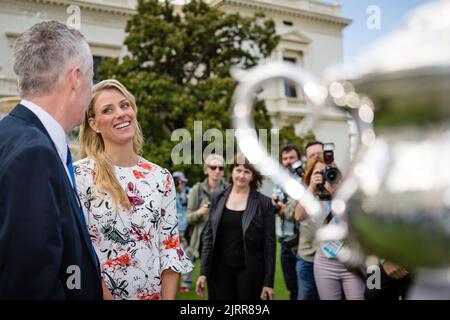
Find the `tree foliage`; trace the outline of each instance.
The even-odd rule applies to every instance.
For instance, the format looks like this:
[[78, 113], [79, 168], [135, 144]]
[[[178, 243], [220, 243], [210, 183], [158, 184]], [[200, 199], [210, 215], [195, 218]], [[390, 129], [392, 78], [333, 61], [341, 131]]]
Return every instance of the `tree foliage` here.
[[[125, 57], [114, 59], [106, 59], [99, 68], [100, 79], [115, 78], [120, 81], [135, 95], [138, 107], [138, 118], [146, 140], [144, 151], [145, 157], [163, 166], [173, 169], [184, 169], [188, 176], [196, 180], [200, 179], [202, 166], [179, 165], [174, 167], [171, 161], [171, 150], [179, 141], [171, 141], [171, 134], [175, 129], [186, 128], [193, 135], [194, 121], [202, 121], [203, 130], [210, 128], [216, 128], [222, 131], [231, 127], [230, 109], [232, 96], [236, 83], [230, 76], [230, 67], [237, 65], [243, 68], [252, 67], [270, 54], [279, 41], [273, 21], [266, 19], [259, 13], [252, 17], [244, 17], [237, 14], [226, 14], [198, 0], [193, 0], [182, 7], [182, 12], [177, 12], [168, 0], [161, 2], [157, 0], [138, 0], [137, 12], [128, 22], [126, 28], [127, 35], [124, 44], [128, 52]], [[271, 128], [271, 123], [264, 105], [260, 100], [255, 107], [255, 121], [257, 128]]]
[[294, 125], [290, 125], [282, 128], [279, 133], [279, 140], [280, 150], [284, 145], [289, 144], [293, 144], [297, 146], [302, 153], [303, 156], [304, 154], [304, 149], [307, 143], [311, 142], [316, 140], [315, 136], [312, 132], [308, 132], [305, 136], [300, 136], [296, 135]]

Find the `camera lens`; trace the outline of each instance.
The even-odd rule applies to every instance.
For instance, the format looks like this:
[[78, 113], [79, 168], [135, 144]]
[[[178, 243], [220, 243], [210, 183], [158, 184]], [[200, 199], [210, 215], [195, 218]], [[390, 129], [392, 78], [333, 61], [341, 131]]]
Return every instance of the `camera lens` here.
[[327, 181], [332, 184], [336, 183], [339, 177], [339, 173], [337, 169], [332, 167], [330, 167], [325, 170], [324, 176]]

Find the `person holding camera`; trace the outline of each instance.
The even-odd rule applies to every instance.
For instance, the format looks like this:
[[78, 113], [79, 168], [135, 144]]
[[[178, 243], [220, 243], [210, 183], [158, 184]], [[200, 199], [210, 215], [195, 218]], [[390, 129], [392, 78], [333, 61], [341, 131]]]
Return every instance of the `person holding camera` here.
[[[300, 224], [299, 229], [300, 235], [296, 258], [297, 258], [296, 265], [297, 280], [299, 289], [298, 294], [298, 300], [319, 300], [319, 296], [317, 290], [314, 277], [313, 266], [314, 256], [317, 248], [317, 244], [314, 240], [317, 227], [317, 221], [309, 217], [303, 209], [300, 204], [296, 204], [294, 219]], [[315, 162], [315, 157], [323, 157], [323, 143], [318, 141], [314, 141], [308, 143], [305, 147], [305, 152], [307, 160], [306, 170], [307, 174], [303, 175], [303, 181], [307, 187], [310, 185], [311, 173], [312, 172], [311, 167]]]
[[[298, 235], [298, 227], [294, 217], [294, 213], [296, 201], [283, 192], [277, 185], [274, 189], [274, 195], [272, 198], [272, 202], [275, 207], [276, 215], [276, 234], [280, 243], [280, 258], [285, 284], [290, 294], [290, 300], [297, 300], [298, 292], [296, 266], [296, 258], [294, 249], [298, 243], [298, 238], [295, 237]], [[297, 147], [291, 143], [282, 147], [281, 152], [281, 159], [282, 165], [290, 171], [300, 179], [302, 174], [301, 158], [301, 153]]]
[[[364, 296], [365, 284], [362, 278], [357, 272], [351, 271], [341, 262], [336, 258], [339, 252], [344, 247], [344, 241], [327, 241], [318, 245], [314, 240], [311, 246], [311, 250], [315, 250], [314, 259], [312, 263], [314, 278], [318, 293], [321, 300], [341, 300], [344, 298], [347, 300], [363, 300]], [[315, 232], [317, 228], [325, 224], [339, 223], [338, 217], [332, 213], [332, 200], [341, 178], [341, 174], [334, 162], [332, 150], [328, 150], [324, 147], [324, 155], [315, 157], [308, 161], [307, 171], [304, 176], [304, 180], [309, 189], [320, 201], [323, 207], [326, 217], [316, 218], [312, 234], [308, 240], [300, 239], [299, 254], [302, 257], [311, 260], [311, 255], [305, 256], [305, 251], [309, 245], [308, 241], [315, 236]], [[310, 219], [302, 206], [298, 205], [296, 208], [296, 217], [300, 220]], [[303, 237], [307, 237], [304, 233]]]

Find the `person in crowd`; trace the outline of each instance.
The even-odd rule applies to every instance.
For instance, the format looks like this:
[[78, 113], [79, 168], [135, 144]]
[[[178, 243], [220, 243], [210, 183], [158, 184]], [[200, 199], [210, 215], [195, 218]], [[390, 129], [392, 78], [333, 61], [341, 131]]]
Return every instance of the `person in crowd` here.
[[313, 141], [306, 144], [305, 148], [306, 161], [308, 161], [314, 157], [318, 156], [323, 155], [323, 149], [324, 145], [322, 142], [318, 141]]
[[[180, 236], [180, 245], [184, 252], [188, 252], [188, 245], [186, 237], [187, 227], [186, 213], [187, 209], [189, 190], [187, 186], [188, 179], [185, 177], [184, 173], [180, 171], [175, 171], [172, 175], [174, 179], [176, 191], [176, 205], [178, 216], [178, 229]], [[179, 291], [184, 293], [190, 291], [192, 284], [192, 272], [181, 274], [181, 285]]]
[[[313, 271], [315, 282], [319, 296], [321, 300], [340, 300], [344, 298], [347, 300], [363, 300], [364, 296], [365, 284], [360, 274], [355, 271], [351, 271], [341, 262], [336, 257], [344, 245], [344, 241], [328, 241], [320, 245], [315, 254], [313, 264]], [[316, 226], [326, 224], [339, 223], [337, 216], [333, 214], [332, 207], [332, 198], [337, 188], [339, 181], [335, 183], [331, 183], [324, 178], [324, 170], [327, 166], [322, 156], [319, 155], [308, 161], [307, 170], [304, 176], [305, 183], [313, 194], [321, 201], [326, 217], [319, 217], [313, 222]], [[296, 208], [296, 216], [298, 220], [306, 220], [307, 214], [302, 206], [298, 205]], [[300, 256], [304, 258], [308, 258], [303, 252], [311, 245], [303, 243], [301, 238], [299, 248]], [[330, 166], [338, 169], [333, 161]], [[315, 246], [313, 242], [312, 249]], [[309, 263], [309, 271], [311, 266]]]
[[[295, 209], [295, 219], [300, 223], [299, 232], [300, 232], [299, 243], [297, 250], [297, 262], [296, 267], [299, 291], [298, 300], [319, 300], [319, 296], [316, 285], [314, 275], [314, 258], [318, 245], [318, 244], [315, 240], [315, 234], [319, 226], [322, 225], [324, 217], [314, 219], [308, 215], [301, 205], [298, 202]], [[309, 153], [312, 149], [308, 147], [309, 143], [305, 149], [305, 153], [311, 156], [307, 162], [305, 175], [303, 177], [303, 182], [308, 187], [311, 183], [312, 171], [313, 167], [317, 162], [315, 157], [321, 157], [321, 153], [313, 154]], [[328, 205], [322, 201], [322, 204]]]
[[175, 299], [180, 273], [192, 271], [192, 263], [180, 247], [176, 206], [176, 191], [171, 174], [165, 169], [141, 157], [143, 138], [136, 118], [137, 108], [134, 97], [118, 80], [108, 79], [100, 82], [94, 86], [91, 100], [80, 128], [79, 140], [82, 160], [75, 163], [75, 174], [79, 196], [86, 212], [86, 219], [90, 235], [101, 264], [102, 276], [115, 299], [164, 299]]
[[34, 25], [16, 38], [14, 49], [14, 70], [18, 77], [18, 85], [21, 101], [0, 123], [0, 299], [101, 299], [103, 295], [99, 265], [87, 232], [82, 209], [77, 197], [70, 151], [65, 136], [76, 126], [80, 124], [91, 95], [93, 71], [93, 59], [88, 45], [81, 33], [57, 21], [46, 21]]
[[[203, 169], [206, 176], [205, 180], [197, 183], [191, 188], [189, 201], [187, 211], [187, 219], [188, 227], [191, 231], [190, 237], [188, 254], [192, 261], [194, 261], [200, 258], [201, 236], [209, 214], [209, 207], [211, 202], [212, 194], [221, 192], [229, 185], [224, 179], [225, 160], [221, 155], [215, 154], [211, 154], [206, 157], [204, 167]], [[193, 278], [193, 272], [187, 276]]]
[[208, 282], [208, 299], [213, 300], [244, 300], [273, 299], [274, 295], [273, 287], [274, 279], [276, 246], [275, 239], [275, 226], [274, 209], [270, 199], [257, 191], [261, 183], [262, 178], [259, 172], [241, 155], [237, 154], [231, 167], [230, 186], [213, 197], [209, 216], [203, 236], [203, 241], [200, 276], [197, 281], [196, 290], [198, 295], [203, 296], [206, 282]]
[[[305, 213], [304, 210], [295, 209], [295, 218], [298, 223], [300, 223], [299, 230], [299, 246], [297, 247], [296, 262], [296, 268], [298, 287], [298, 300], [318, 300], [319, 298], [314, 278], [313, 267], [313, 262], [316, 249], [316, 244], [314, 241], [314, 236], [317, 228], [315, 220], [309, 218], [307, 214], [300, 215], [300, 212]], [[315, 157], [323, 155], [323, 143], [318, 141], [313, 141], [306, 144], [305, 151], [307, 162], [312, 163], [311, 160]], [[305, 182], [305, 175], [303, 178], [303, 182]], [[309, 185], [308, 181], [305, 185]]]
[[[298, 296], [298, 283], [296, 269], [296, 260], [295, 252], [292, 247], [288, 246], [284, 239], [288, 239], [298, 232], [298, 226], [294, 218], [294, 214], [296, 203], [296, 201], [283, 192], [280, 187], [276, 186], [275, 185], [273, 193], [272, 202], [276, 209], [276, 233], [280, 246], [280, 258], [285, 284], [290, 294], [290, 300], [296, 300]], [[299, 179], [301, 179], [293, 168], [293, 164], [301, 160], [301, 153], [297, 147], [291, 143], [282, 147], [281, 152], [281, 161], [283, 166], [294, 174]]]
[[369, 288], [366, 284], [365, 295], [365, 300], [405, 300], [412, 283], [412, 276], [406, 269], [392, 262], [383, 259], [379, 259], [380, 277], [380, 287]]

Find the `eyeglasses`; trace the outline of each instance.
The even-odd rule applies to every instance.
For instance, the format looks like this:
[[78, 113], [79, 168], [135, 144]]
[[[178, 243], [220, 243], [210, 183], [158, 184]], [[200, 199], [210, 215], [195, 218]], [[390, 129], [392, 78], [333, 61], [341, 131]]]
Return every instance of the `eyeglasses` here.
[[224, 166], [214, 166], [208, 165], [208, 166], [212, 171], [216, 171], [214, 170], [219, 169], [219, 171], [224, 171]]

